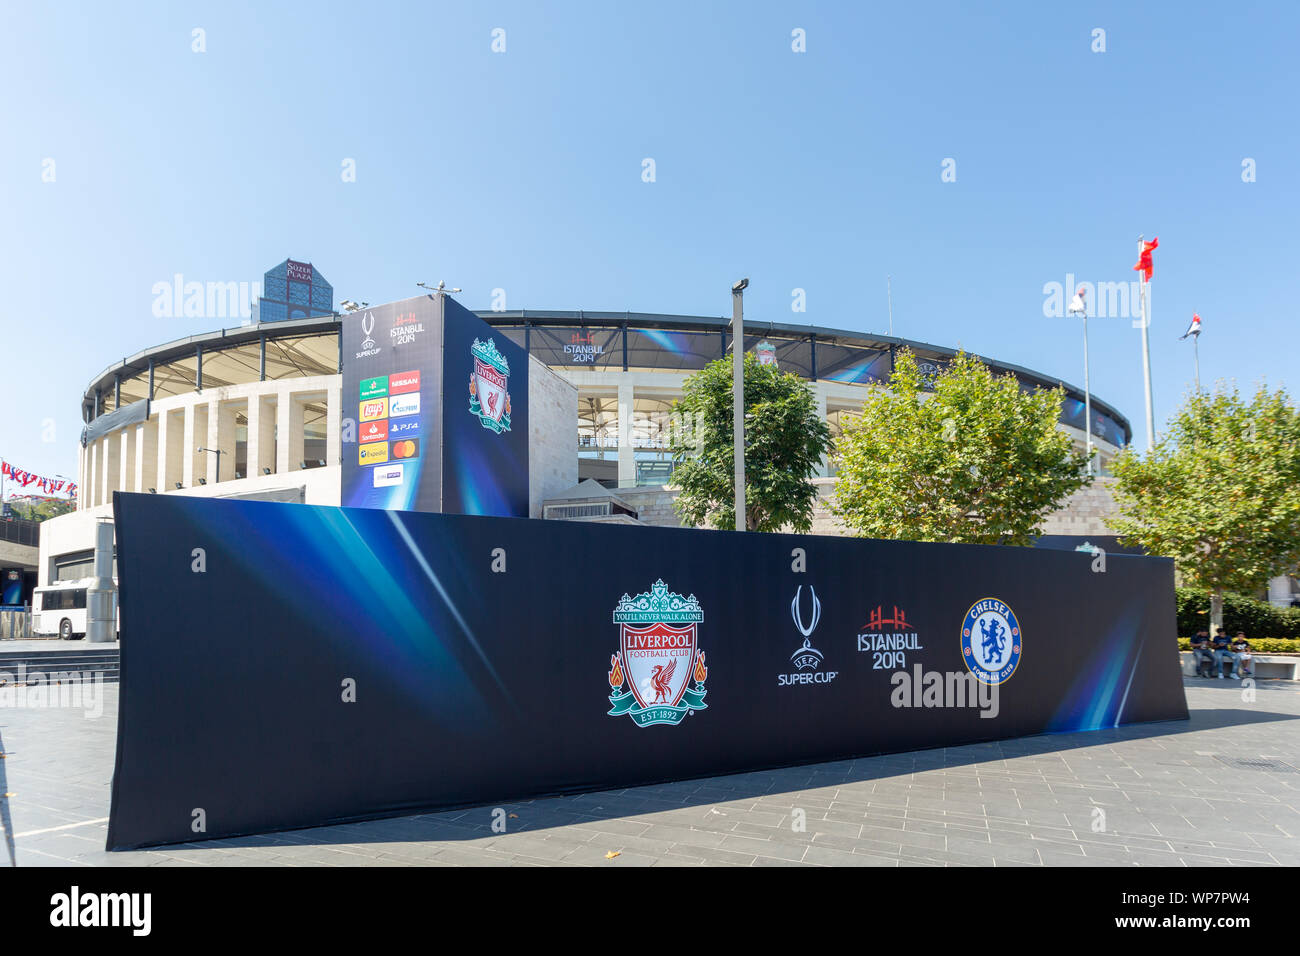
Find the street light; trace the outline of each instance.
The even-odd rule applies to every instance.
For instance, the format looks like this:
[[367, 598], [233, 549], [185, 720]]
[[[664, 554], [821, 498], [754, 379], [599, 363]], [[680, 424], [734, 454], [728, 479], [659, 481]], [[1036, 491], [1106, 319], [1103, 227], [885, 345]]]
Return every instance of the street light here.
[[1084, 342], [1085, 422], [1087, 465], [1087, 473], [1090, 477], [1093, 473], [1092, 453], [1089, 366], [1086, 303], [1085, 299], [1086, 287], [1081, 286], [1072, 301], [1068, 310], [1071, 315], [1081, 316], [1083, 320]]
[[743, 359], [744, 355], [743, 306], [743, 292], [749, 284], [748, 278], [743, 278], [732, 285], [733, 305], [733, 424], [735, 503], [735, 531], [747, 530], [745, 478], [744, 441]]
[[196, 450], [201, 453], [212, 453], [217, 456], [216, 465], [216, 471], [214, 479], [215, 483], [220, 481], [220, 457], [224, 452], [221, 450], [202, 447], [198, 447]]

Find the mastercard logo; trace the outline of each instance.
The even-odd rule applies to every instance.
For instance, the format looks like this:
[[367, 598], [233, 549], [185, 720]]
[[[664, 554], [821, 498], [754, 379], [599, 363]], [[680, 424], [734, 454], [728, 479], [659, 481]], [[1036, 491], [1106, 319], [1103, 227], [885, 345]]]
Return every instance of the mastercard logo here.
[[412, 440], [408, 439], [392, 443], [391, 450], [391, 457], [394, 459], [409, 459], [417, 456], [419, 447], [418, 440]]

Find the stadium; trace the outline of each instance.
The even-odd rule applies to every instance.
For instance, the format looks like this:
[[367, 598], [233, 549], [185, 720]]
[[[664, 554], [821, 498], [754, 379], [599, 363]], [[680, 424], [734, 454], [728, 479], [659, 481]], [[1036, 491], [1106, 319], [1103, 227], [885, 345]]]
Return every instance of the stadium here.
[[[327, 303], [317, 292], [307, 297], [312, 307], [273, 313], [265, 304], [252, 322], [149, 347], [114, 363], [92, 378], [82, 398], [83, 432], [79, 451], [78, 511], [43, 523], [38, 570], [41, 587], [89, 575], [96, 519], [110, 515], [113, 491], [254, 498], [328, 505], [340, 503], [342, 399], [341, 314], [332, 310], [332, 289]], [[631, 523], [674, 524], [667, 414], [688, 376], [725, 354], [730, 347], [729, 318], [620, 312], [518, 310], [475, 313], [530, 356], [532, 405], [542, 411], [533, 428], [532, 517], [584, 518]], [[955, 349], [890, 336], [747, 319], [745, 348], [806, 379], [833, 434], [839, 434], [844, 417], [858, 411], [869, 386], [887, 383], [898, 350], [912, 349], [925, 372], [934, 373], [953, 357]], [[1014, 374], [1024, 389], [1064, 387], [1060, 425], [1081, 449], [1085, 443], [1084, 392], [1054, 376], [981, 356], [996, 372]], [[1104, 480], [1071, 501], [1043, 527], [1046, 535], [1107, 536], [1100, 516], [1110, 509]], [[1092, 396], [1092, 435], [1102, 474], [1131, 437], [1129, 421], [1105, 401]], [[814, 531], [837, 533], [828, 513], [820, 506]], [[832, 464], [816, 480], [824, 497], [835, 485]], [[557, 448], [537, 438], [543, 427], [564, 437]], [[308, 263], [306, 276], [329, 288]]]

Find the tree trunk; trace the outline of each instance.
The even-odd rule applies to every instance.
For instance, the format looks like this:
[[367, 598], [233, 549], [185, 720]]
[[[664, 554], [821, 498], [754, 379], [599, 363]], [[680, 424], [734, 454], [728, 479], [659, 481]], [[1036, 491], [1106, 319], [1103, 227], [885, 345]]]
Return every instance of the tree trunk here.
[[1211, 635], [1214, 636], [1223, 631], [1223, 591], [1220, 589], [1211, 590], [1210, 604]]

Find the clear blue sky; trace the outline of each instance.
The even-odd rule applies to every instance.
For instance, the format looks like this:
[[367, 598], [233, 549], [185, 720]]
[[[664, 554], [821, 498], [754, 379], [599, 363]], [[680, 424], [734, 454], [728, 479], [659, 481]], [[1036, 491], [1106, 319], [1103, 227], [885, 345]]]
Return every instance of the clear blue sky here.
[[[1270, 381], [1295, 391], [1300, 140], [1296, 120], [1300, 15], [1292, 5], [1078, 4], [892, 4], [518, 3], [392, 4], [376, 3], [6, 4], [0, 22], [6, 89], [0, 107], [0, 456], [36, 472], [75, 475], [80, 395], [94, 374], [139, 349], [238, 321], [154, 317], [152, 286], [181, 272], [189, 281], [252, 281], [287, 256], [314, 262], [342, 297], [379, 302], [411, 296], [419, 279], [461, 286], [467, 307], [489, 308], [492, 288], [505, 288], [508, 307], [728, 314], [731, 281], [748, 275], [747, 318], [885, 331], [885, 274], [892, 274], [896, 334], [973, 351], [1082, 383], [1079, 322], [1043, 317], [1043, 286], [1072, 272], [1089, 281], [1130, 281], [1138, 234], [1158, 235], [1152, 341], [1157, 424], [1172, 411], [1192, 379], [1191, 343], [1177, 341], [1195, 309], [1203, 316], [1202, 380]], [[1125, 413], [1144, 442], [1140, 333], [1124, 318], [1090, 321], [1094, 392]], [[791, 313], [791, 289], [806, 289], [807, 312]], [[807, 53], [791, 52], [792, 29], [806, 30]], [[941, 162], [956, 159], [957, 182], [941, 183]], [[490, 51], [494, 27], [506, 30], [506, 53]], [[1242, 183], [1242, 159], [1256, 160], [1257, 182]], [[191, 52], [193, 28], [205, 30], [206, 53]], [[642, 182], [643, 158], [655, 159], [657, 182]], [[356, 183], [341, 181], [343, 159], [356, 160]], [[1106, 30], [1106, 53], [1092, 52], [1094, 27]], [[55, 183], [41, 182], [44, 159], [55, 160]]]

